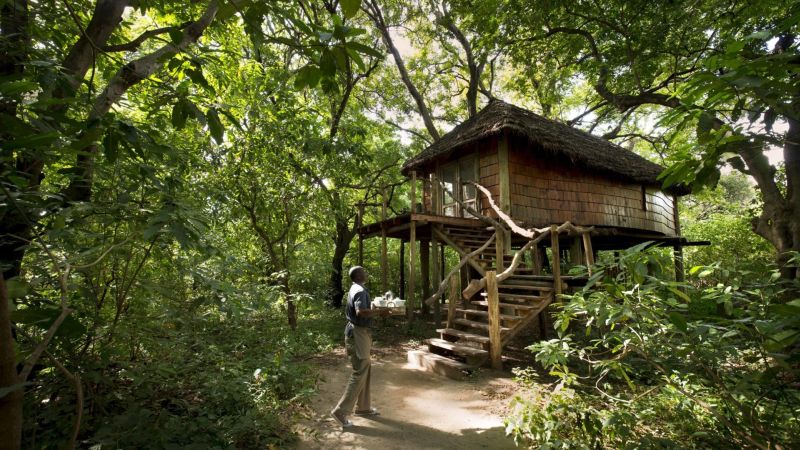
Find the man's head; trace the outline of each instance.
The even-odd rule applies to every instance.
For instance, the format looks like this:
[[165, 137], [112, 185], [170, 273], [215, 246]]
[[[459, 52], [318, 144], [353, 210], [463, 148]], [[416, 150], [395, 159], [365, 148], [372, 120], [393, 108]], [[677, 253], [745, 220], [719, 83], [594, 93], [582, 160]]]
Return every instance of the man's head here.
[[368, 276], [366, 271], [363, 267], [359, 266], [355, 266], [349, 269], [349, 275], [352, 281], [360, 284], [366, 282]]

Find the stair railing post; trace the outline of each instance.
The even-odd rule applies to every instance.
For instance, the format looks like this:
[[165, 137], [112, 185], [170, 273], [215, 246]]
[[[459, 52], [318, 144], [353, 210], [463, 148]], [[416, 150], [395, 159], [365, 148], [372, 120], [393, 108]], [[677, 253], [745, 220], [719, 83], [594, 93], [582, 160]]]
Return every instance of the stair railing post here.
[[551, 266], [553, 278], [555, 297], [555, 301], [560, 301], [560, 296], [562, 293], [560, 258], [558, 225], [551, 225], [550, 232], [551, 242], [552, 262]]
[[489, 336], [490, 340], [489, 344], [489, 348], [491, 364], [493, 369], [502, 370], [502, 345], [500, 333], [499, 295], [495, 271], [486, 271], [486, 287], [488, 304], [489, 322]]
[[415, 302], [416, 292], [416, 266], [417, 262], [416, 235], [416, 223], [414, 219], [416, 212], [416, 192], [417, 178], [416, 171], [411, 171], [411, 178], [410, 195], [411, 211], [410, 230], [408, 270], [408, 278], [407, 307], [407, 315], [409, 325], [413, 319], [413, 313], [416, 306]]
[[505, 269], [504, 260], [505, 251], [506, 247], [505, 242], [505, 235], [504, 230], [499, 228], [495, 230], [496, 258], [496, 262], [495, 267], [496, 271], [501, 272]]
[[453, 328], [453, 321], [455, 317], [456, 308], [460, 295], [459, 289], [460, 283], [460, 278], [458, 274], [453, 274], [450, 278], [450, 285], [448, 302], [447, 321], [446, 328]]

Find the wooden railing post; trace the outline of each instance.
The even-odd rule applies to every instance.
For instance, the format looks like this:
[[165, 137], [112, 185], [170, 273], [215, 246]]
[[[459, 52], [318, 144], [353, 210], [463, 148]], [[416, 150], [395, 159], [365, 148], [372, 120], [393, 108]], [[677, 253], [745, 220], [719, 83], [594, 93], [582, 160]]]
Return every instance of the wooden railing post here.
[[[443, 273], [441, 271], [440, 253], [438, 241], [434, 233], [431, 233], [431, 253], [432, 275], [434, 282], [434, 286], [438, 288], [442, 282]], [[441, 302], [438, 298], [433, 305], [434, 322], [438, 327], [441, 322]], [[431, 225], [432, 228], [435, 225]]]
[[589, 275], [592, 275], [592, 267], [595, 263], [593, 249], [591, 241], [591, 237], [589, 233], [582, 233], [583, 245], [584, 247], [585, 261]]
[[450, 286], [448, 302], [447, 321], [446, 328], [452, 328], [456, 310], [457, 302], [461, 296], [459, 288], [460, 284], [460, 280], [458, 274], [453, 274], [450, 278]]
[[505, 239], [506, 237], [503, 229], [498, 228], [495, 230], [496, 258], [495, 270], [500, 273], [505, 269], [504, 258], [506, 246], [505, 243]]
[[552, 268], [552, 272], [556, 297], [555, 300], [560, 302], [560, 296], [562, 292], [560, 258], [559, 239], [558, 226], [554, 225], [551, 225], [550, 232], [551, 236]]
[[485, 276], [486, 280], [486, 287], [488, 304], [490, 349], [489, 349], [491, 364], [493, 369], [502, 370], [502, 345], [500, 332], [499, 296], [495, 271], [487, 271]]

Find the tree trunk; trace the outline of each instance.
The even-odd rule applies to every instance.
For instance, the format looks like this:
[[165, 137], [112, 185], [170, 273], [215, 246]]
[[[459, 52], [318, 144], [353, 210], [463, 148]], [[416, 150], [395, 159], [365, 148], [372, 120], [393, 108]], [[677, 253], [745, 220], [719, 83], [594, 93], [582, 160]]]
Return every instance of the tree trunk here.
[[336, 235], [334, 238], [334, 253], [331, 262], [331, 271], [329, 279], [329, 286], [327, 303], [333, 308], [341, 308], [344, 292], [342, 284], [343, 280], [343, 263], [352, 241], [356, 234], [354, 230], [350, 228], [349, 220], [342, 218], [338, 218], [335, 225], [336, 231]]
[[[0, 275], [0, 389], [6, 389], [19, 383], [16, 366], [16, 362], [10, 316], [8, 293], [4, 278]], [[23, 410], [22, 411], [23, 389], [19, 388], [0, 397], [0, 450], [15, 450], [20, 448], [21, 442]]]

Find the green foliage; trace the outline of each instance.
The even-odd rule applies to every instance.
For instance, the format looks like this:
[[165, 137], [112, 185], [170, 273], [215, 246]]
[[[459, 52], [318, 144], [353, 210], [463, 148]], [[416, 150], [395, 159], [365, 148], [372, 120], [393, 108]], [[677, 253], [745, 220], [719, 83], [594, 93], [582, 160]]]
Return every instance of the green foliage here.
[[[713, 285], [669, 282], [642, 272], [637, 268], [650, 266], [659, 256], [636, 248], [626, 251], [614, 267], [596, 267], [609, 274], [599, 279], [593, 288], [568, 297], [556, 315], [557, 338], [530, 346], [537, 360], [555, 381], [548, 390], [517, 398], [516, 411], [507, 421], [507, 431], [538, 448], [686, 448], [795, 447], [800, 430], [797, 418], [800, 393], [796, 386], [800, 335], [800, 300], [790, 297], [797, 287], [775, 282], [777, 272], [762, 273], [758, 282], [733, 282]], [[689, 271], [699, 278], [711, 277], [717, 268], [698, 266]], [[527, 383], [548, 381], [530, 370], [517, 373]]]

